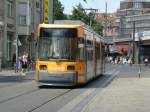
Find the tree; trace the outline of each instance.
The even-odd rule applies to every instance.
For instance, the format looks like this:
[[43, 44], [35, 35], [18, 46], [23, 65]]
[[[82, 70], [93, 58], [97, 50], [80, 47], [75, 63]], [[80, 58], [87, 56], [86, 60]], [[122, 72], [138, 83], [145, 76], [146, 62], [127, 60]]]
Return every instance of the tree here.
[[67, 19], [67, 16], [63, 13], [64, 9], [64, 8], [59, 0], [54, 0], [55, 2], [54, 15], [54, 20], [58, 20]]
[[102, 24], [95, 20], [92, 20], [92, 27], [94, 30], [95, 31], [100, 35], [102, 35], [102, 32], [103, 28]]
[[73, 8], [71, 19], [74, 20], [80, 20], [84, 22], [85, 22], [86, 14], [80, 2], [76, 7]]
[[76, 7], [73, 8], [71, 19], [74, 20], [80, 20], [84, 22], [86, 24], [91, 26], [98, 34], [102, 34], [102, 28], [103, 30], [102, 24], [98, 22], [95, 18], [95, 13], [93, 12], [91, 12], [87, 14], [85, 10], [81, 4], [80, 2]]

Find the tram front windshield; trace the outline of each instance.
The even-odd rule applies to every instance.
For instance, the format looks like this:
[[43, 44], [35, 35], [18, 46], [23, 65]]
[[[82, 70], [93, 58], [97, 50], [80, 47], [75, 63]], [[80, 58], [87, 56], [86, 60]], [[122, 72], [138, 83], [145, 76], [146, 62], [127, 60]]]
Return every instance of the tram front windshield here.
[[72, 28], [41, 28], [40, 31], [40, 35], [38, 43], [38, 58], [41, 59], [46, 59], [44, 60], [51, 59], [65, 59], [74, 60], [76, 59], [77, 43], [77, 30]]

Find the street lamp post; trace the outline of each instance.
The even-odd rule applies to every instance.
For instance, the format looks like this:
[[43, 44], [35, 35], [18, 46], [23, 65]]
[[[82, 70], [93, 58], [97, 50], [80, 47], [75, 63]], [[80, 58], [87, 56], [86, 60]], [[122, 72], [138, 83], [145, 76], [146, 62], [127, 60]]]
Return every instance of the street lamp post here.
[[2, 34], [3, 22], [0, 21], [0, 71], [2, 71]]
[[15, 25], [16, 29], [15, 36], [15, 50], [16, 58], [16, 62], [15, 71], [17, 69], [18, 59], [18, 2], [16, 0], [16, 16], [15, 14], [16, 21]]
[[0, 28], [0, 71], [2, 71], [2, 37], [1, 34], [2, 36], [1, 32], [2, 33]]
[[[89, 14], [89, 26], [92, 27], [92, 17], [93, 19], [95, 15], [93, 15], [94, 12], [95, 13], [99, 10], [97, 9], [89, 8], [85, 8], [82, 10], [87, 11], [85, 10], [90, 11]], [[92, 13], [92, 12], [93, 12], [93, 13]]]
[[132, 52], [133, 57], [132, 58], [132, 62], [134, 65], [135, 61], [135, 21], [133, 21], [133, 38], [132, 43], [133, 47]]
[[139, 66], [139, 70], [138, 75], [139, 73], [139, 79], [141, 76], [141, 65], [140, 52], [141, 39], [140, 35], [139, 37], [138, 35], [138, 60]]

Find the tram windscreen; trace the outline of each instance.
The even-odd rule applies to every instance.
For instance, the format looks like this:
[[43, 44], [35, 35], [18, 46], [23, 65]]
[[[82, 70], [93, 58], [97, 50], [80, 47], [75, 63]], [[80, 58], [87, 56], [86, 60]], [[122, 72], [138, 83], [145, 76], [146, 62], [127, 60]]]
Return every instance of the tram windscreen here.
[[77, 30], [72, 28], [41, 28], [40, 31], [40, 35], [38, 43], [38, 55], [39, 59], [67, 59], [72, 60], [76, 59], [77, 49]]

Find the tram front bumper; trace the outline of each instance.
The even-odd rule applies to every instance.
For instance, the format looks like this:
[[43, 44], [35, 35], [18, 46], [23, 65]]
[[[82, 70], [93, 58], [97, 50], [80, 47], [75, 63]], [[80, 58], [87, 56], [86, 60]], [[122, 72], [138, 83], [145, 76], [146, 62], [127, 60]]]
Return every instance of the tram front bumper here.
[[75, 72], [39, 72], [38, 75], [38, 84], [39, 86], [42, 85], [58, 86], [72, 86], [77, 84], [77, 73]]

